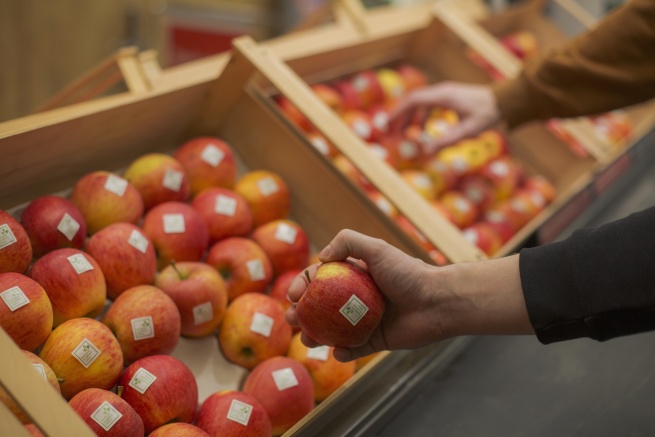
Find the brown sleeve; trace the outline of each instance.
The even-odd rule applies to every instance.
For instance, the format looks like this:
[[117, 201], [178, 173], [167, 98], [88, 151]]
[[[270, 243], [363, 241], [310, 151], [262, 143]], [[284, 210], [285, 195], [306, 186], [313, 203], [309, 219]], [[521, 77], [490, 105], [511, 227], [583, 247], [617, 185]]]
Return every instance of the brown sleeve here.
[[612, 13], [595, 28], [573, 39], [561, 49], [547, 53], [527, 63], [517, 78], [495, 85], [494, 90], [501, 113], [511, 128], [531, 120], [596, 114], [645, 101], [655, 96], [655, 0], [633, 0]]

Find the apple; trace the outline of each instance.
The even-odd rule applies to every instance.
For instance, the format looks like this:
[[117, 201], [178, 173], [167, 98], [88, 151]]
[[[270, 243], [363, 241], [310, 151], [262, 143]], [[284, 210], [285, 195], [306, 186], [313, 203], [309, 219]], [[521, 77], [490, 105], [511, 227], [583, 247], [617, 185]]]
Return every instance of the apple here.
[[29, 271], [29, 276], [43, 287], [49, 298], [53, 309], [53, 326], [56, 327], [67, 320], [80, 317], [96, 318], [104, 308], [107, 295], [107, 289], [104, 275], [98, 263], [88, 254], [78, 249], [62, 248], [48, 253], [34, 263]]
[[320, 402], [324, 400], [345, 383], [355, 373], [356, 367], [355, 361], [344, 363], [337, 361], [332, 354], [333, 348], [326, 346], [321, 346], [314, 348], [309, 348], [302, 343], [301, 338], [301, 333], [296, 333], [293, 338], [288, 351], [287, 356], [294, 359], [303, 364], [310, 374], [314, 385], [314, 398], [316, 402]]
[[222, 239], [235, 236], [247, 236], [252, 229], [253, 217], [248, 203], [242, 196], [231, 190], [224, 188], [211, 187], [203, 190], [193, 199], [191, 205], [204, 219], [208, 226], [209, 238], [209, 244], [213, 244]]
[[286, 432], [314, 408], [314, 392], [312, 379], [306, 368], [299, 362], [291, 358], [283, 356], [278, 356], [267, 359], [254, 368], [247, 377], [243, 385], [243, 392], [253, 397], [264, 407], [271, 422], [273, 435], [277, 436]]
[[196, 425], [205, 431], [212, 437], [235, 437], [239, 436], [268, 437], [272, 436], [272, 429], [271, 422], [264, 407], [253, 397], [240, 391], [230, 390], [223, 390], [215, 393], [206, 398], [199, 409], [196, 421]]
[[246, 293], [236, 298], [228, 307], [218, 334], [219, 344], [226, 359], [247, 369], [252, 369], [258, 364], [265, 360], [274, 356], [286, 354], [292, 337], [292, 330], [285, 318], [285, 307], [277, 300], [267, 295], [260, 293]]
[[142, 156], [133, 161], [126, 170], [123, 177], [133, 184], [143, 198], [145, 212], [158, 204], [169, 201], [186, 202], [190, 197], [191, 191], [189, 178], [183, 165], [176, 159], [171, 156], [160, 153], [150, 153]]
[[311, 280], [296, 307], [297, 319], [300, 327], [308, 336], [319, 343], [329, 346], [356, 347], [365, 343], [380, 322], [385, 308], [384, 297], [368, 272], [352, 261], [322, 263], [319, 267], [316, 274]]
[[504, 36], [500, 40], [501, 44], [505, 46], [510, 51], [521, 60], [525, 60], [537, 53], [539, 49], [537, 40], [533, 32], [520, 30], [522, 31], [517, 31]]
[[52, 331], [53, 321], [53, 312], [52, 305], [43, 287], [35, 281], [22, 274], [13, 272], [0, 273], [0, 327], [5, 330], [15, 343], [23, 350], [34, 351], [43, 343]]
[[84, 217], [78, 208], [68, 200], [59, 196], [49, 195], [37, 198], [30, 202], [22, 212], [20, 218], [20, 222], [29, 237], [34, 258], [39, 258], [49, 252], [61, 248], [71, 247], [79, 249], [83, 247], [87, 233], [87, 225]]
[[147, 436], [149, 437], [209, 437], [210, 435], [197, 426], [188, 423], [178, 422], [170, 423], [157, 428]]
[[261, 247], [268, 257], [272, 265], [274, 276], [278, 276], [287, 271], [295, 269], [301, 269], [307, 266], [310, 253], [309, 240], [303, 228], [298, 224], [290, 220], [285, 219], [281, 219], [267, 223], [256, 228], [250, 237]]
[[80, 210], [86, 221], [89, 234], [92, 234], [113, 223], [124, 222], [138, 224], [144, 213], [144, 201], [136, 187], [125, 179], [115, 174], [105, 171], [96, 171], [88, 174], [77, 181], [73, 187], [70, 197], [71, 202]]
[[[51, 386], [55, 389], [59, 395], [61, 392], [57, 378], [50, 366], [33, 353], [28, 351], [22, 350], [23, 355], [25, 356], [34, 368], [44, 379]], [[0, 388], [0, 403], [4, 403], [11, 412], [24, 424], [33, 422], [8, 394], [4, 389]]]
[[366, 192], [371, 200], [383, 213], [391, 218], [395, 218], [399, 215], [399, 211], [382, 193], [376, 190]]
[[344, 111], [340, 114], [341, 118], [348, 127], [360, 138], [365, 141], [372, 141], [374, 137], [374, 128], [371, 120], [369, 116], [365, 111], [356, 109], [350, 109]]
[[481, 141], [486, 151], [487, 156], [491, 159], [494, 159], [502, 155], [509, 153], [509, 146], [506, 138], [500, 131], [493, 129], [489, 129], [479, 134], [477, 138]]
[[507, 208], [509, 218], [514, 229], [518, 230], [524, 226], [545, 208], [547, 202], [539, 192], [520, 190], [513, 193], [511, 197], [497, 206], [499, 208]]
[[494, 188], [496, 201], [501, 201], [509, 198], [513, 191], [521, 184], [523, 177], [523, 168], [515, 159], [507, 155], [503, 155], [490, 161], [479, 170], [479, 174], [491, 182]]
[[454, 169], [443, 160], [437, 156], [435, 156], [426, 163], [423, 169], [430, 177], [438, 195], [456, 187], [459, 179], [458, 175]]
[[387, 147], [381, 143], [373, 142], [366, 143], [377, 157], [381, 160], [385, 162], [390, 166], [395, 169], [399, 169], [399, 158], [396, 150], [392, 148]]
[[111, 331], [116, 337], [123, 352], [123, 358], [126, 366], [137, 360], [146, 356], [170, 354], [178, 343], [181, 330], [181, 321], [180, 314], [174, 301], [165, 293], [157, 287], [149, 285], [139, 285], [127, 290], [117, 297], [101, 320]]
[[538, 192], [546, 201], [548, 203], [552, 202], [556, 196], [556, 190], [554, 186], [543, 176], [539, 175], [534, 175], [526, 177], [523, 187], [526, 191], [531, 191]]
[[116, 223], [108, 226], [90, 237], [85, 247], [85, 251], [95, 259], [104, 274], [107, 287], [107, 297], [112, 300], [116, 299], [122, 292], [137, 285], [153, 284], [156, 273], [157, 262], [154, 245], [148, 236], [138, 226], [128, 223]]
[[328, 85], [319, 83], [311, 85], [311, 89], [322, 102], [326, 104], [329, 108], [338, 113], [342, 111], [343, 103], [341, 96], [335, 89]]
[[294, 269], [285, 272], [278, 276], [273, 283], [269, 291], [268, 290], [268, 295], [276, 299], [282, 303], [285, 309], [292, 305], [287, 296], [289, 287], [295, 277], [302, 273], [303, 269]]
[[243, 175], [238, 181], [235, 187], [235, 191], [246, 199], [251, 208], [253, 216], [253, 227], [256, 227], [267, 222], [277, 219], [285, 218], [288, 216], [291, 202], [290, 193], [286, 184], [280, 176], [272, 171], [264, 170], [253, 170]]
[[260, 246], [250, 238], [232, 237], [220, 241], [212, 246], [209, 250], [205, 262], [218, 271], [226, 283], [229, 303], [242, 294], [253, 292], [262, 294], [273, 279], [273, 269], [269, 258]]
[[69, 405], [97, 435], [111, 437], [142, 437], [144, 433], [144, 425], [142, 420], [135, 410], [124, 400], [119, 396], [111, 391], [95, 388], [89, 388], [78, 393], [69, 400]]
[[342, 101], [342, 111], [354, 109], [359, 109], [363, 108], [363, 104], [360, 99], [359, 95], [351, 81], [347, 80], [341, 80], [334, 83], [333, 87], [337, 92], [340, 96]]
[[9, 272], [24, 273], [27, 269], [32, 261], [33, 253], [32, 247], [27, 233], [21, 224], [12, 216], [6, 211], [0, 210], [0, 273]]
[[489, 224], [496, 232], [500, 237], [503, 244], [510, 240], [515, 235], [517, 230], [514, 225], [510, 216], [509, 208], [507, 206], [500, 208], [494, 205], [483, 213], [481, 222]]
[[425, 140], [431, 140], [440, 138], [450, 131], [454, 125], [458, 123], [458, 117], [454, 111], [447, 109], [435, 108], [430, 111], [423, 125], [423, 134], [422, 138]]
[[236, 183], [237, 173], [236, 160], [232, 148], [224, 141], [216, 137], [203, 136], [190, 139], [177, 148], [172, 155], [182, 164], [189, 178], [190, 188], [192, 197], [208, 187], [220, 187], [232, 189]]
[[276, 99], [278, 105], [285, 116], [295, 125], [302, 130], [306, 132], [310, 131], [313, 127], [311, 123], [303, 113], [286, 97], [282, 95], [278, 95]]
[[181, 317], [181, 335], [188, 337], [201, 337], [209, 335], [217, 329], [223, 319], [227, 306], [228, 297], [226, 284], [220, 275], [214, 268], [207, 264], [199, 262], [182, 262], [169, 265], [158, 274], [154, 284], [169, 296], [176, 305]]
[[324, 156], [331, 158], [335, 157], [339, 154], [338, 150], [324, 135], [314, 129], [313, 131], [307, 133], [306, 136], [309, 141], [313, 147], [317, 150]]
[[381, 140], [381, 144], [391, 152], [396, 158], [396, 168], [400, 170], [416, 170], [423, 167], [426, 158], [418, 142], [398, 134], [387, 135]]
[[494, 255], [502, 246], [503, 242], [496, 229], [490, 224], [486, 222], [477, 222], [464, 229], [462, 233], [465, 239], [466, 239], [474, 245], [490, 256]]
[[428, 173], [421, 170], [405, 170], [400, 172], [401, 176], [410, 187], [427, 200], [432, 200], [436, 197], [437, 193], [436, 189]]
[[410, 64], [400, 64], [396, 69], [396, 70], [402, 79], [405, 86], [405, 90], [409, 91], [427, 86], [429, 81], [425, 73], [418, 68]]
[[201, 214], [189, 204], [178, 202], [165, 202], [157, 205], [147, 212], [141, 225], [144, 232], [152, 241], [157, 253], [157, 269], [160, 270], [168, 265], [173, 261], [197, 261], [202, 258], [209, 244], [209, 235], [208, 226]]
[[493, 187], [489, 181], [481, 176], [476, 174], [463, 176], [459, 183], [458, 190], [474, 204], [475, 204], [478, 210], [481, 211], [485, 210], [492, 205], [495, 200], [495, 195]]
[[123, 356], [120, 345], [108, 327], [95, 319], [85, 318], [77, 318], [66, 321], [53, 330], [44, 343], [38, 356], [50, 366], [59, 379], [61, 392], [65, 399], [69, 400], [76, 394], [87, 388], [98, 388], [109, 390], [115, 385], [123, 368]]
[[349, 180], [355, 185], [365, 190], [373, 188], [373, 186], [349, 159], [343, 155], [339, 155], [334, 157], [332, 161], [333, 165]]
[[374, 130], [373, 135], [373, 139], [377, 141], [382, 141], [387, 135], [388, 126], [390, 115], [390, 107], [386, 106], [382, 104], [377, 104], [368, 109], [368, 115], [371, 121], [371, 124]]
[[194, 375], [186, 365], [176, 358], [166, 355], [154, 355], [139, 359], [126, 368], [117, 384], [123, 388], [122, 397], [139, 415], [143, 421], [146, 434], [150, 433], [157, 428], [171, 422], [179, 422], [192, 423], [196, 415], [198, 403], [198, 388]]
[[401, 75], [396, 71], [390, 68], [380, 68], [376, 73], [378, 81], [383, 90], [386, 102], [397, 102], [406, 92], [405, 83]]
[[456, 190], [450, 190], [440, 196], [438, 203], [449, 212], [448, 216], [452, 223], [461, 229], [472, 225], [478, 217], [479, 211], [475, 204], [461, 192]]
[[361, 109], [365, 109], [375, 104], [383, 102], [385, 98], [385, 94], [383, 89], [374, 70], [367, 69], [358, 72], [351, 77], [351, 82], [354, 89], [358, 96], [358, 99], [361, 103]]

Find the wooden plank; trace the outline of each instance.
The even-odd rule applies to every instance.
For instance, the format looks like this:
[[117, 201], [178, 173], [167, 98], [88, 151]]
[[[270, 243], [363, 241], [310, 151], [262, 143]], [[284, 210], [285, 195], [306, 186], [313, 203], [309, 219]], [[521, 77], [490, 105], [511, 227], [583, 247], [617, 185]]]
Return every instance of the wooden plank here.
[[367, 12], [364, 6], [360, 0], [336, 0], [334, 3], [334, 14], [338, 21], [341, 20], [346, 20], [353, 25], [356, 30], [364, 34], [368, 33], [370, 29], [367, 22], [366, 17]]
[[17, 419], [4, 403], [0, 402], [0, 436], [23, 437], [30, 437], [30, 433], [26, 430], [22, 423]]

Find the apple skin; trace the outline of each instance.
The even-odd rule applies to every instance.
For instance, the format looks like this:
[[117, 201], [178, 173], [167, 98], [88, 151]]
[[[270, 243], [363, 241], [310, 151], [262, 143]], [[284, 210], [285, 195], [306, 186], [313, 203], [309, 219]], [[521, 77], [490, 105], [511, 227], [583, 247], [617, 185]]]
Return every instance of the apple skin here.
[[290, 220], [280, 219], [265, 224], [260, 226], [253, 231], [251, 237], [265, 252], [272, 264], [274, 276], [276, 277], [285, 272], [290, 270], [301, 269], [307, 266], [309, 258], [310, 252], [309, 240], [303, 228], [298, 224]]
[[[364, 344], [381, 321], [385, 307], [385, 301], [381, 292], [367, 271], [350, 261], [328, 262], [320, 265], [315, 276], [311, 281], [296, 307], [297, 319], [302, 330], [311, 338], [321, 344], [329, 346], [356, 347]], [[349, 301], [355, 295], [369, 310], [353, 325], [340, 311]]]
[[463, 235], [466, 239], [479, 248], [488, 255], [491, 256], [495, 254], [502, 246], [503, 242], [496, 230], [491, 224], [484, 222], [477, 222], [463, 230]]
[[296, 360], [305, 366], [312, 378], [314, 386], [314, 398], [316, 402], [320, 402], [324, 400], [345, 383], [349, 378], [353, 376], [356, 370], [356, 365], [355, 361], [344, 363], [337, 361], [332, 354], [333, 348], [322, 346], [328, 349], [327, 359], [323, 360], [320, 358], [314, 358], [310, 353], [311, 349], [304, 345], [301, 340], [301, 333], [296, 333], [293, 338], [288, 351], [287, 356]]
[[[208, 227], [210, 245], [229, 237], [245, 237], [252, 231], [253, 223], [253, 219], [252, 212], [248, 203], [242, 196], [231, 190], [224, 188], [216, 188], [214, 187], [205, 189], [196, 195], [191, 204], [194, 209], [199, 212], [204, 219]], [[234, 204], [234, 210], [231, 209]]]
[[[126, 368], [118, 381], [118, 385], [123, 387], [122, 398], [130, 404], [143, 420], [146, 434], [150, 433], [157, 428], [172, 421], [192, 423], [196, 415], [198, 403], [198, 388], [194, 375], [186, 365], [176, 358], [166, 355], [153, 355], [138, 360]], [[157, 378], [148, 388], [143, 395], [129, 384], [136, 373], [142, 367]]]
[[[218, 334], [219, 345], [226, 359], [248, 369], [252, 369], [261, 362], [274, 356], [286, 354], [292, 337], [292, 330], [285, 318], [285, 308], [280, 302], [270, 296], [259, 293], [248, 293], [238, 297], [229, 305]], [[272, 325], [270, 335], [266, 336], [258, 332], [252, 332], [251, 327], [256, 313], [267, 316], [272, 319]]]
[[288, 290], [293, 279], [298, 275], [302, 273], [303, 269], [294, 269], [285, 272], [277, 277], [274, 281], [268, 293], [268, 295], [276, 299], [282, 303], [285, 307], [285, 309], [292, 305], [288, 298]]
[[243, 175], [238, 181], [235, 187], [235, 191], [243, 197], [244, 197], [250, 206], [253, 216], [253, 227], [257, 227], [272, 220], [286, 218], [289, 213], [291, 201], [290, 194], [288, 187], [282, 178], [277, 174], [273, 172], [265, 170], [253, 170]]
[[[312, 379], [306, 368], [299, 362], [291, 358], [283, 356], [277, 356], [266, 360], [253, 369], [244, 381], [243, 392], [255, 398], [265, 409], [272, 424], [272, 432], [275, 436], [283, 434], [311, 411], [314, 407], [314, 391]], [[299, 384], [280, 391], [277, 386], [272, 372], [290, 368]]]
[[5, 232], [8, 236], [10, 231], [13, 235], [16, 241], [4, 247], [0, 248], [0, 273], [10, 272], [23, 273], [27, 270], [32, 260], [33, 252], [29, 237], [22, 225], [12, 216], [4, 210], [0, 210], [0, 238], [5, 242]]
[[[196, 421], [196, 425], [205, 431], [212, 437], [237, 437], [241, 436], [264, 437], [270, 437], [272, 434], [272, 427], [266, 411], [262, 405], [255, 399], [251, 396], [239, 391], [231, 390], [224, 390], [211, 395], [204, 401], [199, 410]], [[237, 422], [228, 418], [231, 405], [234, 400], [252, 406], [247, 425]]]
[[[231, 237], [218, 242], [209, 249], [205, 262], [218, 271], [223, 278], [227, 286], [228, 302], [243, 294], [252, 292], [263, 293], [271, 282], [273, 278], [273, 271], [271, 263], [268, 257], [261, 247], [251, 239], [239, 237]], [[252, 276], [249, 267], [252, 263], [262, 268], [252, 271], [257, 276]]]
[[[143, 421], [133, 408], [124, 400], [113, 392], [96, 388], [89, 388], [78, 393], [69, 400], [69, 405], [98, 436], [115, 437], [142, 437], [144, 434], [144, 428]], [[99, 425], [92, 417], [94, 413], [104, 402], [108, 403], [123, 415], [108, 431]]]
[[496, 201], [501, 201], [509, 198], [516, 189], [522, 183], [524, 174], [522, 166], [513, 158], [507, 155], [503, 155], [490, 161], [479, 170], [480, 175], [490, 181], [493, 187]]
[[[142, 197], [144, 204], [145, 212], [158, 204], [169, 201], [174, 201], [185, 202], [189, 200], [191, 193], [189, 178], [182, 164], [176, 159], [169, 155], [158, 153], [151, 153], [142, 156], [133, 161], [126, 170], [123, 176], [126, 179], [138, 190]], [[171, 185], [170, 188], [164, 185], [165, 177], [172, 172], [179, 179], [179, 187]]]
[[174, 423], [170, 423], [157, 428], [147, 436], [149, 437], [210, 437], [210, 434], [209, 434], [197, 426], [187, 423], [178, 422]]
[[[209, 233], [207, 224], [201, 214], [188, 204], [180, 202], [164, 202], [154, 207], [146, 213], [141, 227], [152, 241], [157, 253], [157, 269], [161, 270], [173, 261], [197, 261], [202, 258], [209, 243]], [[167, 232], [165, 225], [165, 218], [171, 215], [181, 215], [184, 222], [183, 232]]]
[[[74, 395], [87, 388], [97, 388], [109, 390], [115, 385], [123, 368], [123, 355], [119, 343], [107, 326], [94, 319], [86, 318], [77, 318], [66, 321], [54, 329], [41, 348], [39, 355], [52, 369], [60, 380], [61, 393], [65, 399], [70, 400]], [[72, 353], [81, 343], [86, 338], [100, 350], [100, 354], [86, 369]]]
[[53, 312], [52, 305], [43, 287], [35, 281], [28, 277], [19, 273], [11, 272], [0, 273], [0, 294], [16, 286], [20, 288], [29, 300], [28, 304], [16, 309], [12, 312], [4, 301], [0, 301], [0, 326], [22, 350], [34, 351], [42, 344], [51, 333], [53, 324]]
[[[181, 319], [181, 335], [188, 337], [202, 337], [212, 334], [218, 327], [223, 319], [227, 306], [228, 297], [226, 284], [220, 275], [214, 268], [207, 264], [199, 262], [183, 262], [170, 265], [163, 269], [158, 275], [155, 281], [155, 285], [169, 296], [175, 303], [179, 311]], [[206, 321], [200, 320], [196, 325], [196, 316], [194, 316], [194, 308], [210, 302], [212, 310], [212, 318]]]
[[[61, 394], [60, 388], [56, 376], [47, 363], [46, 363], [33, 353], [28, 351], [22, 350], [23, 355], [25, 356], [32, 365], [38, 365], [43, 366], [43, 368], [48, 384], [54, 388], [58, 394]], [[24, 424], [30, 424], [32, 421], [7, 393], [4, 389], [0, 388], [0, 403], [4, 403], [13, 414]]]
[[[123, 355], [125, 366], [145, 356], [170, 354], [178, 343], [181, 330], [181, 318], [175, 302], [165, 293], [157, 287], [149, 285], [140, 285], [127, 290], [116, 299], [102, 318], [102, 322], [114, 333], [120, 345]], [[154, 337], [135, 340], [131, 319], [152, 316], [152, 326], [154, 330]]]
[[[39, 258], [47, 253], [57, 249], [70, 247], [79, 249], [83, 247], [87, 233], [87, 226], [86, 221], [80, 210], [70, 201], [60, 196], [49, 195], [37, 198], [30, 202], [20, 215], [21, 224], [29, 236], [34, 258]], [[57, 229], [65, 214], [69, 215], [73, 220], [79, 224], [79, 228], [70, 239]]]
[[427, 86], [429, 81], [425, 73], [418, 68], [410, 64], [402, 64], [396, 68], [396, 70], [403, 80], [406, 90], [409, 91]]
[[204, 189], [211, 187], [221, 187], [232, 189], [236, 183], [237, 173], [236, 160], [232, 148], [224, 141], [216, 137], [203, 136], [190, 139], [177, 148], [172, 156], [179, 161], [185, 169], [190, 181], [191, 196], [193, 197]]
[[403, 179], [406, 183], [426, 200], [431, 200], [435, 199], [437, 195], [437, 191], [428, 173], [421, 170], [403, 170], [400, 174]]
[[383, 102], [385, 98], [384, 91], [379, 83], [378, 78], [374, 70], [368, 69], [357, 72], [354, 74], [350, 81], [358, 96], [358, 100], [362, 103], [360, 109], [365, 109], [375, 104]]
[[341, 97], [337, 91], [329, 85], [319, 83], [311, 85], [312, 90], [322, 102], [326, 104], [330, 108], [337, 113], [342, 111], [343, 106], [343, 102]]
[[[108, 298], [114, 300], [124, 291], [134, 286], [153, 283], [157, 270], [157, 262], [154, 245], [148, 236], [138, 226], [128, 223], [115, 223], [101, 230], [89, 238], [84, 250], [91, 255], [99, 265], [105, 277]], [[148, 243], [146, 249], [143, 253], [129, 242], [132, 235], [137, 235]]]
[[105, 188], [108, 178], [118, 176], [106, 171], [95, 171], [84, 176], [76, 182], [70, 195], [70, 200], [81, 212], [85, 220], [90, 235], [113, 223], [124, 222], [138, 224], [144, 213], [144, 203], [141, 195], [134, 185], [128, 182], [121, 196]]
[[[107, 293], [105, 278], [100, 266], [90, 255], [80, 250], [64, 248], [50, 252], [35, 262], [29, 270], [29, 276], [41, 285], [47, 293], [53, 308], [53, 326], [57, 327], [66, 320], [81, 317], [95, 318], [100, 314], [104, 307], [106, 301]], [[73, 256], [83, 256], [93, 269], [78, 274], [68, 258]]]

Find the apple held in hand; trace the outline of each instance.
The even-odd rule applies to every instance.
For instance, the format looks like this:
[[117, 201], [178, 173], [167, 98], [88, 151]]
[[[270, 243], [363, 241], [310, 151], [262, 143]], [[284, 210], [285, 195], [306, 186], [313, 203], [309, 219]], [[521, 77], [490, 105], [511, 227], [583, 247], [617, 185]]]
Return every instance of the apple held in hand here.
[[198, 388], [194, 375], [186, 365], [176, 358], [166, 355], [153, 355], [138, 360], [125, 369], [117, 384], [123, 387], [122, 398], [130, 404], [143, 420], [146, 435], [157, 428], [170, 422], [179, 422], [192, 423], [195, 417], [198, 404]]
[[290, 193], [287, 185], [279, 175], [273, 172], [265, 170], [255, 170], [247, 173], [239, 179], [235, 187], [235, 192], [244, 197], [250, 206], [253, 217], [253, 227], [257, 227], [272, 220], [285, 218], [288, 216], [291, 202]]
[[385, 307], [385, 301], [381, 292], [367, 271], [350, 261], [324, 263], [320, 265], [315, 276], [311, 281], [296, 307], [297, 319], [301, 328], [310, 338], [324, 345], [346, 347], [356, 347], [364, 344], [381, 321]]
[[113, 392], [96, 388], [89, 388], [78, 393], [70, 399], [69, 405], [98, 436], [115, 437], [142, 437], [144, 433], [143, 421], [133, 408], [124, 400]]
[[131, 163], [123, 175], [141, 194], [144, 204], [145, 212], [158, 204], [169, 201], [186, 202], [190, 197], [191, 192], [189, 178], [182, 164], [176, 159], [169, 155], [158, 153], [152, 153], [141, 156]]
[[43, 343], [52, 331], [53, 321], [53, 312], [52, 305], [45, 291], [40, 284], [26, 276], [13, 272], [0, 273], [0, 325], [20, 348], [24, 350], [33, 351]]
[[240, 436], [269, 437], [273, 434], [270, 420], [264, 407], [255, 399], [251, 396], [239, 391], [225, 390], [210, 395], [203, 403], [198, 412], [196, 425], [208, 433], [212, 437], [236, 437]]
[[73, 187], [70, 197], [71, 202], [80, 210], [86, 222], [90, 235], [111, 224], [121, 222], [137, 224], [144, 214], [144, 203], [141, 195], [135, 186], [119, 176], [106, 171], [94, 171], [79, 179]]
[[180, 314], [173, 300], [165, 293], [156, 287], [148, 285], [140, 285], [127, 290], [119, 296], [109, 308], [102, 321], [115, 335], [123, 352], [125, 366], [139, 359], [149, 355], [170, 354], [179, 341], [181, 326]]
[[189, 178], [192, 197], [208, 187], [221, 187], [232, 189], [235, 185], [237, 174], [236, 160], [232, 149], [225, 141], [214, 137], [203, 136], [190, 139], [176, 149], [173, 155], [183, 166]]
[[208, 264], [197, 262], [182, 262], [169, 265], [160, 272], [155, 281], [155, 285], [168, 295], [175, 303], [179, 311], [181, 319], [181, 335], [189, 337], [201, 337], [209, 335], [217, 329], [223, 319], [227, 306], [228, 297], [227, 288], [224, 281], [218, 272]]
[[0, 210], [0, 273], [9, 272], [24, 273], [30, 265], [33, 256], [33, 252], [29, 237], [22, 225], [12, 216], [6, 211]]
[[266, 360], [253, 369], [245, 380], [243, 387], [243, 392], [255, 398], [265, 409], [271, 422], [273, 435], [277, 436], [286, 432], [314, 408], [314, 392], [312, 379], [306, 368], [300, 362], [288, 357], [278, 356]]
[[260, 226], [254, 230], [251, 237], [264, 251], [271, 262], [273, 268], [274, 276], [278, 276], [287, 271], [297, 269], [301, 269], [307, 266], [310, 253], [309, 240], [302, 227], [293, 221], [284, 219], [279, 219]]
[[155, 429], [148, 437], [209, 437], [209, 434], [197, 426], [188, 423], [178, 422], [174, 422], [162, 426]]
[[85, 251], [91, 255], [99, 265], [105, 277], [108, 298], [114, 300], [124, 291], [134, 286], [153, 283], [156, 273], [157, 263], [154, 245], [144, 232], [138, 226], [128, 223], [115, 223], [103, 229], [92, 236], [86, 244]]
[[52, 369], [60, 380], [61, 394], [68, 400], [81, 391], [88, 388], [99, 388], [107, 390], [111, 389], [118, 379], [123, 368], [123, 356], [119, 343], [109, 329], [103, 324], [95, 319], [83, 318], [77, 318], [66, 321], [54, 329], [43, 345], [39, 355]]
[[80, 317], [94, 318], [100, 314], [104, 307], [107, 295], [105, 278], [98, 263], [88, 254], [76, 249], [63, 248], [50, 252], [34, 263], [29, 272], [29, 276], [41, 285], [47, 293], [53, 308], [54, 328], [67, 320]]
[[50, 195], [37, 198], [28, 204], [21, 214], [21, 223], [28, 235], [31, 243], [34, 258], [39, 258], [47, 253], [60, 248], [82, 248], [87, 234], [87, 225], [84, 217], [79, 209], [70, 201], [62, 197]]
[[247, 293], [236, 298], [228, 307], [218, 335], [219, 342], [222, 352], [228, 360], [246, 368], [251, 369], [263, 361], [274, 356], [286, 354], [292, 335], [291, 326], [287, 323], [284, 315], [285, 309], [281, 303], [270, 296], [259, 293]]
[[199, 212], [207, 224], [209, 233], [209, 245], [213, 244], [223, 239], [230, 237], [243, 237], [248, 235], [252, 229], [253, 219], [249, 204], [242, 196], [233, 191], [223, 188], [207, 188], [199, 193], [194, 199], [191, 204], [194, 209]]

